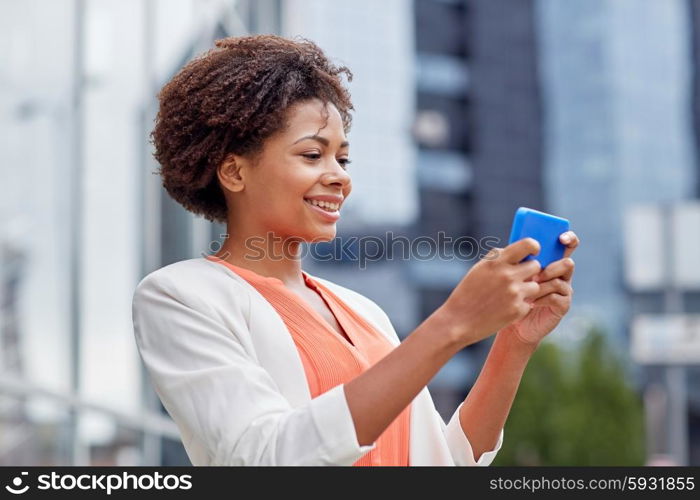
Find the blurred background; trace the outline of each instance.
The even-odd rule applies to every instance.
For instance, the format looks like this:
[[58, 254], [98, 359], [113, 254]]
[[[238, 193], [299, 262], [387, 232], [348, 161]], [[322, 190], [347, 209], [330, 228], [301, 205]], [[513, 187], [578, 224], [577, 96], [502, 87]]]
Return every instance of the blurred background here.
[[[1, 465], [189, 465], [176, 428], [151, 388], [136, 351], [131, 322], [131, 294], [142, 276], [165, 265], [215, 251], [225, 228], [189, 214], [171, 200], [161, 187], [148, 138], [156, 111], [155, 93], [187, 61], [222, 37], [263, 32], [310, 38], [337, 62], [348, 65], [356, 76], [350, 86], [356, 110], [351, 137], [353, 190], [337, 228], [339, 238], [374, 235], [498, 237], [505, 246], [515, 208], [525, 206], [567, 217], [583, 243], [576, 253], [575, 296], [571, 312], [536, 353], [527, 370], [506, 427], [504, 444], [495, 465], [587, 465], [700, 464], [700, 171], [697, 160], [700, 129], [700, 2], [686, 0], [355, 0], [0, 0], [0, 453]], [[305, 261], [306, 270], [361, 292], [382, 306], [403, 338], [441, 304], [471, 264], [458, 259], [401, 259], [382, 253], [363, 270], [346, 254], [331, 262]], [[491, 343], [489, 339], [460, 352], [429, 384], [440, 414], [449, 417], [476, 379]]]

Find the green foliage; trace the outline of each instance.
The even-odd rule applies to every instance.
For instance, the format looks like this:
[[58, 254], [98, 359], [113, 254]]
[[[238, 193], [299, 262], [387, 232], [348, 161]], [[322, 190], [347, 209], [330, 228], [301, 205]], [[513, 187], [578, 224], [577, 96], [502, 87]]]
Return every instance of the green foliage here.
[[572, 466], [643, 465], [645, 460], [643, 411], [641, 398], [626, 380], [622, 363], [613, 355], [606, 345], [605, 337], [601, 331], [593, 329], [588, 334], [580, 350], [574, 354], [567, 353], [552, 343], [543, 343], [530, 361], [522, 380], [504, 431], [504, 444], [492, 465], [563, 465]]

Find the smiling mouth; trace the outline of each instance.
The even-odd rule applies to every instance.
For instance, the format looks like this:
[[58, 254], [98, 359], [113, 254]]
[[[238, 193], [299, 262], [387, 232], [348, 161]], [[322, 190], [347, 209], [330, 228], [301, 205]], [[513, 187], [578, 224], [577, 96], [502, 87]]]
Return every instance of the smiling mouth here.
[[330, 213], [339, 213], [340, 204], [337, 204], [325, 202], [318, 202], [307, 199], [304, 199], [305, 202], [310, 205]]

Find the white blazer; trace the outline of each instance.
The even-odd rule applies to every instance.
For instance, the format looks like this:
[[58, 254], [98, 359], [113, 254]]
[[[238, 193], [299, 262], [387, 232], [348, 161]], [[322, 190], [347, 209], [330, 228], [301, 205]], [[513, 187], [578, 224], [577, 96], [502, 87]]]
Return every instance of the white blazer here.
[[[166, 266], [149, 274], [137, 285], [132, 302], [133, 322], [137, 347], [160, 399], [179, 429], [186, 452], [193, 465], [350, 465], [377, 445], [359, 446], [342, 384], [315, 398], [311, 398], [303, 366], [294, 342], [282, 319], [272, 306], [254, 287], [228, 267], [204, 258], [193, 258]], [[427, 386], [411, 402], [409, 465], [490, 465], [502, 444], [503, 429], [494, 450], [483, 453], [478, 462], [474, 460], [471, 446], [461, 428], [457, 408], [447, 426], [435, 408]], [[327, 287], [386, 336], [396, 346], [400, 341], [388, 317], [376, 303], [356, 292], [316, 276], [309, 275]]]

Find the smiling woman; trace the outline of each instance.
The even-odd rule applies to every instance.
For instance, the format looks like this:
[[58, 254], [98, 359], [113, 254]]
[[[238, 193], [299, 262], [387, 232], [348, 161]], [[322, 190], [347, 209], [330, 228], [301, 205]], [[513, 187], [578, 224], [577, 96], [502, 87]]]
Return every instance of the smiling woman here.
[[[160, 106], [152, 136], [155, 147], [155, 157], [160, 164], [164, 187], [173, 198], [189, 210], [213, 221], [226, 222], [228, 214], [225, 195], [216, 178], [217, 169], [228, 155], [246, 156], [254, 159], [261, 152], [264, 140], [288, 127], [290, 105], [314, 99], [331, 104], [339, 121], [333, 131], [336, 139], [350, 130], [352, 106], [349, 93], [342, 84], [341, 73], [353, 80], [349, 68], [332, 65], [317, 46], [309, 41], [293, 41], [279, 37], [262, 35], [218, 40], [215, 48], [189, 62], [159, 93]], [[314, 149], [304, 139], [305, 148], [296, 147], [297, 154], [305, 154], [311, 162]], [[329, 147], [328, 139], [322, 138], [320, 144]], [[321, 111], [328, 117], [328, 109], [315, 108]], [[320, 127], [312, 130], [307, 122], [312, 136]]]
[[[401, 343], [383, 309], [367, 297], [301, 270], [301, 243], [333, 240], [343, 204], [351, 191], [348, 139], [352, 103], [339, 75], [353, 76], [347, 68], [334, 66], [313, 42], [265, 35], [218, 40], [216, 48], [191, 61], [163, 88], [153, 138], [165, 190], [187, 209], [210, 220], [226, 221], [228, 234], [218, 254], [181, 261], [152, 272], [139, 283], [133, 297], [133, 318], [137, 347], [161, 401], [180, 429], [185, 449], [194, 465], [489, 465], [502, 444], [504, 423], [525, 366], [539, 339], [548, 333], [522, 326], [542, 288], [552, 300], [541, 302], [544, 308], [568, 309], [569, 281], [573, 265], [559, 260], [539, 281], [531, 280], [540, 270], [535, 261], [521, 262], [526, 255], [538, 252], [534, 240], [523, 240], [506, 247], [501, 256], [475, 264], [447, 301]], [[434, 407], [426, 384], [461, 349], [510, 324], [509, 333], [500, 334], [474, 389], [446, 425]], [[566, 257], [578, 242], [573, 238]]]
[[[247, 235], [265, 234], [270, 230], [285, 241], [296, 238], [302, 241], [327, 241], [335, 237], [335, 223], [340, 217], [339, 209], [351, 190], [351, 179], [345, 169], [348, 161], [349, 145], [345, 137], [341, 114], [333, 103], [323, 103], [318, 97], [291, 104], [285, 117], [285, 128], [273, 134], [266, 139], [264, 148], [253, 157], [232, 153], [226, 156], [218, 171], [218, 180], [224, 191], [229, 214], [228, 226], [238, 228], [238, 236], [244, 227]], [[240, 254], [240, 250], [232, 247], [234, 240], [228, 238], [219, 254]], [[237, 238], [240, 244], [246, 239]]]

